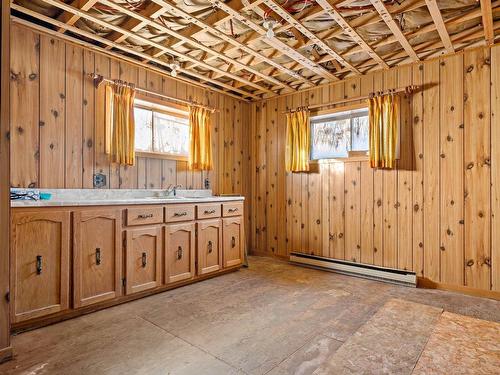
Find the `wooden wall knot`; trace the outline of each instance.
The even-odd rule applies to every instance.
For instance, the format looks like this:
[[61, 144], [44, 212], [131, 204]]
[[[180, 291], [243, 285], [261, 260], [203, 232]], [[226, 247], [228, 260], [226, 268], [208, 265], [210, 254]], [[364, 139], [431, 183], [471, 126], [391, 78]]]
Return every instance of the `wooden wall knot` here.
[[380, 207], [382, 206], [382, 202], [381, 199], [378, 199], [377, 202], [377, 206]]
[[491, 166], [491, 160], [489, 158], [485, 158], [484, 161], [484, 165]]
[[316, 222], [317, 225], [321, 224], [321, 223], [320, 219], [317, 219]]
[[468, 267], [472, 267], [474, 264], [474, 260], [470, 259], [469, 259], [466, 264]]
[[339, 233], [338, 237], [341, 238], [343, 238], [343, 233]]
[[19, 79], [19, 77], [20, 73], [15, 73], [15, 72], [11, 70], [10, 73], [10, 80], [13, 81], [18, 81]]
[[445, 246], [440, 246], [440, 250], [443, 251], [445, 251]]
[[334, 240], [335, 238], [335, 234], [329, 233], [329, 240]]
[[452, 236], [453, 235], [453, 231], [452, 233], [451, 229], [448, 228], [447, 231], [447, 235]]
[[467, 73], [471, 73], [474, 69], [474, 66], [473, 65], [469, 65], [466, 70]]
[[467, 169], [469, 170], [473, 168], [474, 166], [474, 164], [475, 163], [471, 162], [467, 164]]
[[491, 259], [489, 257], [485, 257], [483, 261], [483, 264], [488, 265], [486, 266], [491, 267]]

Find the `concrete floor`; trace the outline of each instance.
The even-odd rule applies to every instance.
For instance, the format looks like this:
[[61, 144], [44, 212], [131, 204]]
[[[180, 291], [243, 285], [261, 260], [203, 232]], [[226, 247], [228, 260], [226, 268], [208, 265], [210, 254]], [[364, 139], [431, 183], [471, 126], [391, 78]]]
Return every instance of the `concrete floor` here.
[[[434, 373], [447, 373], [433, 365], [433, 349], [445, 354], [447, 350], [440, 339], [457, 325], [456, 314], [488, 321], [472, 320], [462, 326], [488, 331], [489, 345], [480, 353], [490, 352], [489, 365], [499, 366], [500, 336], [500, 322], [500, 302], [441, 291], [408, 288], [299, 267], [267, 258], [250, 257], [250, 268], [184, 287], [16, 336], [13, 340], [15, 359], [0, 366], [0, 374], [218, 374], [301, 374], [384, 373], [410, 374], [417, 370], [433, 368]], [[455, 373], [475, 373], [480, 368], [469, 368]], [[460, 330], [462, 339], [468, 332]], [[420, 365], [419, 358], [426, 361]]]

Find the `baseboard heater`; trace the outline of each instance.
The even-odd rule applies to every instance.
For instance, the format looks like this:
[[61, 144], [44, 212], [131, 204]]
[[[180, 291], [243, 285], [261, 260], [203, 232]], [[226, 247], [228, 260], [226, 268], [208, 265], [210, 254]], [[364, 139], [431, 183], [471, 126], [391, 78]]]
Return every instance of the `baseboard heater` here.
[[388, 268], [340, 260], [333, 259], [293, 252], [290, 256], [290, 261], [297, 264], [340, 273], [348, 275], [361, 277], [374, 280], [398, 284], [412, 287], [416, 287], [417, 281], [415, 273], [407, 271]]

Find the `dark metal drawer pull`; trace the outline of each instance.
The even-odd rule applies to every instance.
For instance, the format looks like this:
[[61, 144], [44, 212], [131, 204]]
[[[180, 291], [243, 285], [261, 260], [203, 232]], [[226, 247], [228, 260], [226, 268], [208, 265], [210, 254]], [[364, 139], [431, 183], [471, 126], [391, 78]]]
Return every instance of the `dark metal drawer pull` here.
[[231, 242], [231, 245], [233, 249], [236, 245], [236, 239], [233, 235]]
[[177, 260], [180, 260], [182, 258], [183, 254], [183, 250], [181, 246], [179, 246], [177, 252]]
[[42, 257], [41, 255], [37, 255], [36, 258], [36, 274], [39, 275], [42, 273]]
[[212, 253], [213, 249], [213, 245], [212, 241], [208, 241], [207, 248], [209, 254]]
[[183, 211], [185, 212], [176, 212], [174, 213], [174, 217], [176, 217], [187, 216], [187, 212]]
[[233, 213], [238, 211], [238, 208], [229, 208], [228, 211], [229, 213]]
[[216, 212], [216, 210], [214, 209], [210, 209], [212, 210], [206, 210], [205, 209], [204, 214], [212, 214]]
[[147, 264], [147, 256], [146, 252], [143, 252], [142, 255], [142, 267], [145, 268]]
[[96, 248], [95, 257], [96, 261], [96, 265], [100, 265], [101, 263], [101, 250], [100, 248]]
[[152, 214], [139, 214], [137, 217], [140, 219], [144, 219], [151, 218], [155, 215]]

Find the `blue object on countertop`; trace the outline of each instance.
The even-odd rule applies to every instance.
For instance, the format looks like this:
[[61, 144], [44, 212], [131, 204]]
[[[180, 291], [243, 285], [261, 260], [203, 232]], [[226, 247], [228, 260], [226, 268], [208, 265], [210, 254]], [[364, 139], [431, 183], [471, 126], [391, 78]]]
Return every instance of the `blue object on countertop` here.
[[50, 200], [52, 198], [52, 194], [50, 194], [52, 193], [42, 192], [39, 194], [40, 200]]

